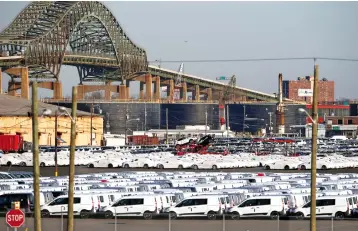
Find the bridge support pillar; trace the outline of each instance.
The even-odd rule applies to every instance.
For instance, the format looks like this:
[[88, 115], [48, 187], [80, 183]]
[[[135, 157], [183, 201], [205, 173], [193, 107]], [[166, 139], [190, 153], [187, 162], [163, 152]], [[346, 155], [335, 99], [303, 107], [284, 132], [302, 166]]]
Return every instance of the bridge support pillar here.
[[144, 98], [144, 83], [142, 82], [140, 82], [140, 99], [143, 100]]
[[161, 97], [161, 90], [160, 77], [158, 76], [153, 78], [155, 79], [154, 91], [154, 96], [155, 100], [159, 101]]
[[8, 95], [12, 96], [16, 96], [16, 82], [12, 81], [9, 81], [8, 86]]
[[105, 94], [104, 98], [106, 101], [110, 101], [111, 99], [111, 83], [112, 82], [108, 81], [106, 82], [105, 83]]
[[155, 80], [154, 90], [155, 98], [155, 99], [159, 101], [160, 99], [160, 91], [161, 93], [160, 84], [160, 78], [158, 75]]
[[85, 86], [81, 84], [77, 86], [77, 100], [84, 100], [85, 96]]
[[148, 100], [152, 100], [152, 75], [150, 74], [146, 74], [145, 76], [146, 92], [146, 99]]
[[174, 80], [172, 79], [169, 80], [169, 85], [167, 89], [168, 102], [169, 101], [171, 104], [174, 100], [174, 93], [175, 89], [174, 88]]
[[126, 94], [127, 96], [127, 86], [125, 85], [120, 85], [119, 93], [119, 97], [122, 101], [123, 100], [127, 99]]
[[57, 81], [53, 83], [53, 89], [54, 93], [53, 96], [54, 94], [53, 98], [56, 99], [61, 99], [63, 98], [62, 91], [62, 82], [58, 81]]
[[29, 92], [29, 83], [28, 68], [26, 67], [22, 67], [21, 70], [21, 98], [28, 99], [30, 99]]
[[182, 83], [182, 88], [180, 90], [180, 98], [183, 102], [187, 102], [187, 83], [185, 82]]
[[0, 94], [3, 94], [2, 83], [2, 70], [0, 67]]
[[212, 101], [213, 100], [212, 97], [212, 88], [206, 88], [203, 92], [205, 93], [207, 97], [206, 98], [207, 101]]
[[[7, 73], [14, 76], [19, 76], [21, 80], [20, 87], [21, 85], [21, 98], [29, 99], [29, 86], [28, 69], [27, 67], [16, 67], [8, 69], [7, 68], [6, 73]], [[11, 93], [11, 95], [16, 95], [16, 93]], [[14, 87], [13, 89], [15, 90], [16, 88]]]
[[130, 81], [128, 80], [126, 80], [126, 99], [130, 99]]
[[194, 90], [195, 94], [195, 101], [198, 102], [200, 101], [200, 86], [199, 85], [195, 85], [195, 92]]

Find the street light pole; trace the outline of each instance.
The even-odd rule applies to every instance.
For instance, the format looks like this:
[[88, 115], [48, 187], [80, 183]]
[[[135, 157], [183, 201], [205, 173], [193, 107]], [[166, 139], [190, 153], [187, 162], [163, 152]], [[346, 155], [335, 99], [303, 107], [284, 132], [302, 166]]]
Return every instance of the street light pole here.
[[146, 101], [145, 103], [145, 109], [144, 122], [144, 131], [148, 130], [146, 129], [147, 125], [147, 114]]
[[166, 144], [168, 144], [168, 108], [166, 108]]
[[207, 114], [207, 110], [206, 108], [205, 115], [205, 135], [207, 135], [207, 118], [208, 112]]
[[244, 112], [243, 117], [243, 129], [242, 130], [244, 135], [245, 129], [245, 125], [246, 111], [246, 105], [243, 105]]
[[59, 176], [58, 175], [58, 157], [57, 153], [58, 145], [58, 139], [57, 135], [58, 129], [58, 116], [59, 118], [58, 110], [56, 110], [55, 113], [55, 154], [54, 158], [55, 164], [55, 177]]
[[127, 127], [128, 117], [128, 113], [126, 113], [125, 118], [125, 145], [127, 145]]
[[316, 167], [317, 153], [317, 144], [318, 122], [318, 86], [319, 70], [319, 66], [315, 64], [314, 69], [314, 77], [313, 94], [312, 117], [313, 121], [312, 122], [312, 140], [311, 167], [311, 196], [310, 227], [310, 231], [316, 231], [316, 177], [317, 171]]
[[272, 125], [272, 114], [274, 113], [270, 112], [268, 113], [269, 115], [269, 135], [271, 135]]
[[93, 131], [92, 133], [93, 127], [93, 117], [94, 105], [92, 101], [90, 112], [91, 112], [90, 119], [90, 144], [92, 147], [93, 143]]

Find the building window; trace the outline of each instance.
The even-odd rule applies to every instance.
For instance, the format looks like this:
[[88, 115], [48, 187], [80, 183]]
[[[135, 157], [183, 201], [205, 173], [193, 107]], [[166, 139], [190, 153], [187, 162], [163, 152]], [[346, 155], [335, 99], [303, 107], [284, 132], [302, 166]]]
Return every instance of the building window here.
[[342, 125], [343, 124], [343, 120], [342, 119], [338, 119], [338, 124]]
[[353, 124], [353, 120], [352, 119], [348, 119], [348, 125], [352, 125]]

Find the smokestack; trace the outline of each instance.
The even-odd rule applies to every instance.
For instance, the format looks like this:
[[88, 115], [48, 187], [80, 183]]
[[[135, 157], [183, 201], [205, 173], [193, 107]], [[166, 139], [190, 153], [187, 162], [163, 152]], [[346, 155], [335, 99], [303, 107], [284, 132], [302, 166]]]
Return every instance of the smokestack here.
[[283, 95], [283, 82], [282, 73], [279, 73], [279, 91], [278, 93], [279, 97], [279, 101], [277, 105], [276, 118], [277, 133], [282, 134], [286, 133], [285, 132], [285, 116], [284, 112]]

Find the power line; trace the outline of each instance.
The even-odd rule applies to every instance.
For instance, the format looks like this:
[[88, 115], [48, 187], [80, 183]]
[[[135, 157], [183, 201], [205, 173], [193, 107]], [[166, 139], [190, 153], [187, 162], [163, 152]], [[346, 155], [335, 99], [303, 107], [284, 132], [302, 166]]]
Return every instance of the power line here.
[[225, 59], [219, 60], [221, 59], [214, 60], [216, 59], [210, 60], [161, 60], [149, 61], [149, 63], [184, 63], [182, 62], [189, 63], [203, 63], [224, 62], [248, 62], [269, 61], [280, 61], [301, 60], [321, 60], [340, 61], [344, 61], [357, 62], [358, 60], [358, 59], [344, 58], [321, 57], [292, 57], [290, 58], [267, 58], [247, 59]]

